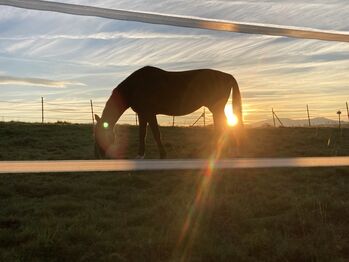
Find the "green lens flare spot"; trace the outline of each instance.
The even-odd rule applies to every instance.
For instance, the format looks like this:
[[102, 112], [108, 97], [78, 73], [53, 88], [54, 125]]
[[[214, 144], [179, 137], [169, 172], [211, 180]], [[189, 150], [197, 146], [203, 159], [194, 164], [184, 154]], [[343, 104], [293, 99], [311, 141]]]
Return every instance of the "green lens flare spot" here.
[[106, 130], [109, 126], [110, 125], [106, 122], [105, 123], [104, 121], [103, 126]]

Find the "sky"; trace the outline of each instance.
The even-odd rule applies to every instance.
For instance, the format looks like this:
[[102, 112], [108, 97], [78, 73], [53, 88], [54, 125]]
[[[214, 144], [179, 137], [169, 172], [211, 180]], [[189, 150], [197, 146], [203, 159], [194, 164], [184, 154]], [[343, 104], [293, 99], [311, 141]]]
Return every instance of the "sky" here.
[[[243, 98], [245, 122], [250, 123], [271, 118], [271, 107], [275, 110], [279, 117], [306, 118], [306, 104], [308, 104], [312, 117], [320, 117], [337, 118], [336, 112], [340, 109], [345, 112], [345, 102], [349, 100], [349, 43], [307, 40], [273, 36], [254, 35], [157, 25], [36, 11], [0, 6], [0, 120], [41, 121], [41, 97], [44, 97], [45, 117], [46, 121], [66, 120], [73, 122], [91, 122], [90, 101], [92, 98], [95, 112], [100, 114], [107, 99], [115, 87], [132, 72], [146, 65], [156, 66], [166, 70], [186, 70], [202, 68], [211, 68], [224, 71], [233, 75], [239, 83]], [[250, 0], [238, 1], [216, 0], [122, 0], [118, 1], [60, 0], [59, 2], [80, 4], [102, 7], [236, 21], [303, 27], [349, 32], [349, 2], [345, 0]], [[186, 118], [180, 118], [181, 124], [191, 124], [201, 111]], [[136, 121], [134, 116], [129, 110], [123, 119], [124, 122]], [[171, 123], [172, 119], [160, 116], [160, 123], [165, 124]]]

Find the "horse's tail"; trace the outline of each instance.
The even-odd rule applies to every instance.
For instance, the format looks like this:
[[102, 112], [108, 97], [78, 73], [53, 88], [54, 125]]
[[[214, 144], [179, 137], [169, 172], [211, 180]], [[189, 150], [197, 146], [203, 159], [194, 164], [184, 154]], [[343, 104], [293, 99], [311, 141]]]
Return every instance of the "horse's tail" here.
[[242, 107], [242, 101], [240, 92], [238, 84], [235, 78], [232, 75], [232, 100], [233, 112], [237, 118], [238, 120], [238, 126], [243, 127]]

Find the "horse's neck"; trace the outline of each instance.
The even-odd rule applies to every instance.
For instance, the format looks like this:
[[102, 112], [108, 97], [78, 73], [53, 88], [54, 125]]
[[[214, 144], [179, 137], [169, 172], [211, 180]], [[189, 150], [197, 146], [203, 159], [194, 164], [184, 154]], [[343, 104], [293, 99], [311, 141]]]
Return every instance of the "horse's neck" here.
[[114, 91], [113, 93], [108, 100], [105, 107], [103, 111], [102, 117], [103, 121], [105, 121], [109, 123], [109, 125], [113, 126], [118, 121], [121, 116], [126, 110], [129, 107], [126, 102], [118, 91]]

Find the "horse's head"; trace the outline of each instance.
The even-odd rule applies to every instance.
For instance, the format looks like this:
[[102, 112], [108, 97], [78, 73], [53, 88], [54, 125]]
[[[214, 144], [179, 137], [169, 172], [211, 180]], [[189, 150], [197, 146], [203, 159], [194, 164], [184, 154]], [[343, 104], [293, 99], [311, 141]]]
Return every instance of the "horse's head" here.
[[95, 152], [95, 156], [99, 158], [104, 158], [109, 155], [108, 152], [114, 142], [114, 137], [113, 126], [110, 125], [107, 121], [103, 120], [103, 116], [101, 119], [98, 115], [95, 115], [96, 123], [94, 130]]

